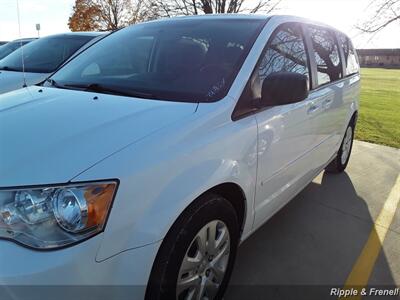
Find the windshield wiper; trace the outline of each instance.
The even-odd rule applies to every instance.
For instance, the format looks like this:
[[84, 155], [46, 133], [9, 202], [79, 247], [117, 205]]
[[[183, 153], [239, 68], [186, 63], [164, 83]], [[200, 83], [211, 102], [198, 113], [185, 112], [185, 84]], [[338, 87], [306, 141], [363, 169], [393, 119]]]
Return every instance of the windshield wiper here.
[[65, 88], [75, 88], [86, 91], [102, 93], [118, 95], [123, 96], [152, 99], [156, 99], [155, 95], [149, 93], [138, 91], [133, 90], [122, 87], [109, 86], [101, 84], [96, 83], [93, 83], [89, 84], [66, 84], [58, 87]]
[[9, 71], [14, 71], [21, 72], [21, 70], [19, 69], [13, 68], [6, 66], [2, 67], [0, 67], [0, 70]]

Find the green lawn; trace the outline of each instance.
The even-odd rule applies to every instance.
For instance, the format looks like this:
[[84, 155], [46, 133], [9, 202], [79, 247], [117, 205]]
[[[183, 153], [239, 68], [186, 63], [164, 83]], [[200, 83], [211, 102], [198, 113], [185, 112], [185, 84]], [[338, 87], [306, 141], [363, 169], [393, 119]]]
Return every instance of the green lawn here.
[[359, 116], [356, 131], [356, 139], [390, 146], [400, 148], [400, 70], [391, 69], [369, 68], [363, 68], [361, 71], [361, 95]]

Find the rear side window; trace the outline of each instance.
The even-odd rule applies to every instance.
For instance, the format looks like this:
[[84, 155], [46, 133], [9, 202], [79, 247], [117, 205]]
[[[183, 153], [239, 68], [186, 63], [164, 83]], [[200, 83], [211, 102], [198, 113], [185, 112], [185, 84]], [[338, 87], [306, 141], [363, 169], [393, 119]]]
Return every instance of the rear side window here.
[[347, 76], [358, 73], [359, 71], [359, 65], [356, 53], [350, 39], [343, 34], [342, 33], [338, 33], [339, 43], [343, 50], [344, 56], [345, 76]]
[[279, 72], [291, 72], [303, 74], [309, 77], [309, 71], [307, 57], [301, 27], [297, 24], [288, 23], [281, 26], [274, 32], [269, 41], [264, 55], [258, 68], [258, 74], [261, 80], [263, 79], [272, 73]]
[[326, 84], [342, 78], [342, 69], [338, 47], [334, 34], [329, 30], [321, 27], [315, 26], [308, 26], [308, 29], [310, 36], [314, 52], [315, 59], [317, 68], [317, 79], [318, 85]]

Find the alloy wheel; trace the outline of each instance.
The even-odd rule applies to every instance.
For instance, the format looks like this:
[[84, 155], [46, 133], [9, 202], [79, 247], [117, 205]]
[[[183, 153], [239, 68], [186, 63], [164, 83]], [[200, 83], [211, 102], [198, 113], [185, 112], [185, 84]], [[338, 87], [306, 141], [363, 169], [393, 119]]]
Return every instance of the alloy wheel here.
[[228, 229], [225, 223], [219, 220], [215, 220], [208, 223], [203, 227], [199, 231], [195, 236], [186, 252], [180, 267], [177, 281], [176, 298], [180, 300], [182, 299], [187, 300], [193, 299], [210, 300], [214, 299], [224, 278], [228, 265], [230, 250], [230, 237]]

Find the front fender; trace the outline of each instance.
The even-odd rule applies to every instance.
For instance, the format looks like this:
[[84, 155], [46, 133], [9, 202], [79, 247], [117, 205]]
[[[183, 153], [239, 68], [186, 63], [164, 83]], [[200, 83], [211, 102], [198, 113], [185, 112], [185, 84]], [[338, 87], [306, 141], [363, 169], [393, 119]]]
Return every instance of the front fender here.
[[228, 182], [235, 183], [241, 187], [247, 200], [246, 221], [243, 232], [250, 231], [253, 220], [253, 211], [257, 156], [256, 152], [257, 140], [257, 125], [255, 119], [251, 117], [235, 122], [231, 121], [218, 125], [212, 120], [201, 118], [173, 125], [145, 139], [140, 143], [124, 149], [78, 176], [74, 181], [96, 180], [102, 178], [119, 178], [120, 184], [104, 233], [104, 238], [96, 259], [100, 261], [124, 251], [146, 245], [163, 239], [174, 222], [189, 204], [206, 191], [220, 184]]

